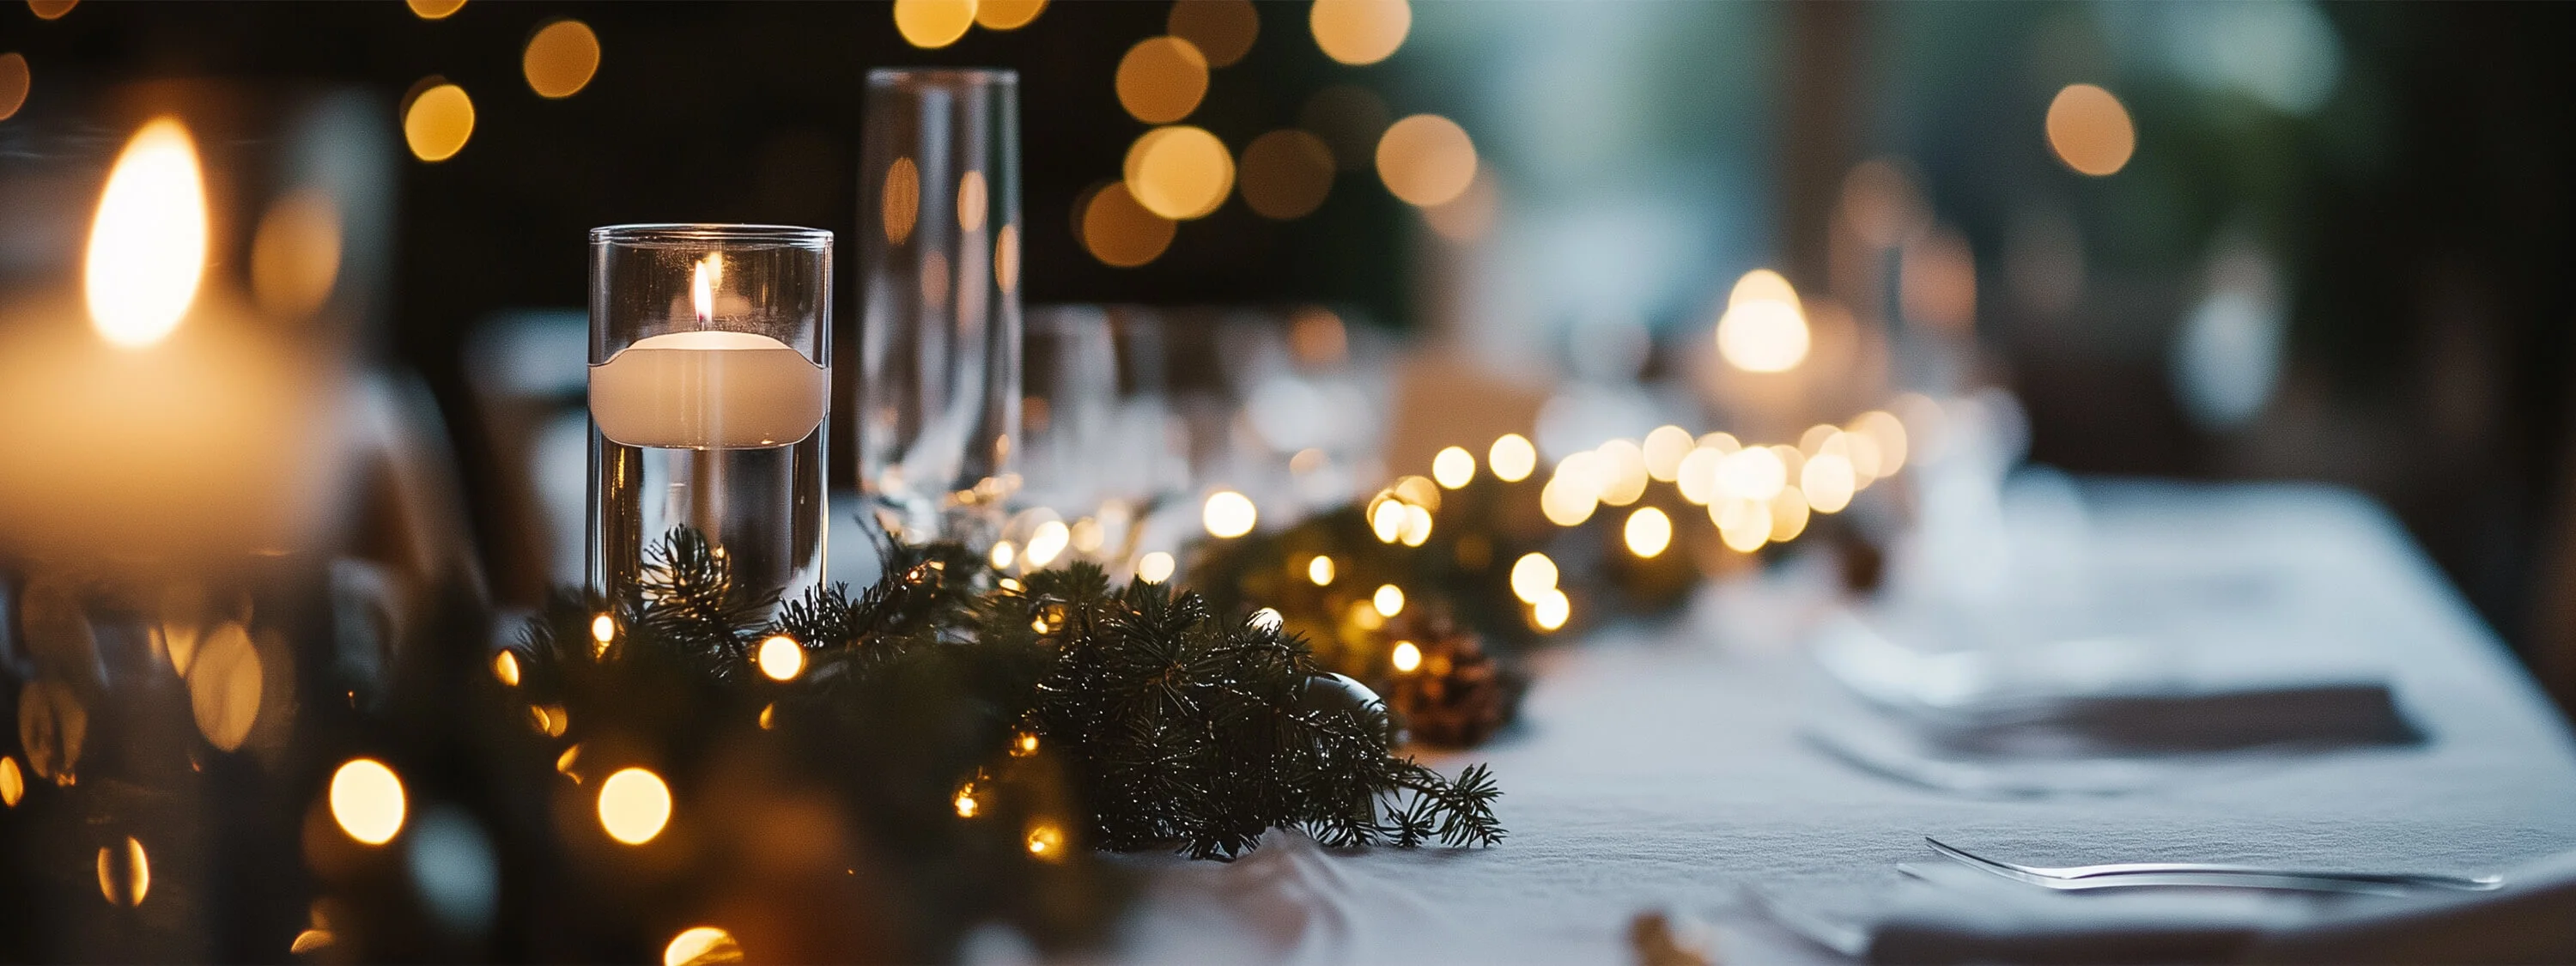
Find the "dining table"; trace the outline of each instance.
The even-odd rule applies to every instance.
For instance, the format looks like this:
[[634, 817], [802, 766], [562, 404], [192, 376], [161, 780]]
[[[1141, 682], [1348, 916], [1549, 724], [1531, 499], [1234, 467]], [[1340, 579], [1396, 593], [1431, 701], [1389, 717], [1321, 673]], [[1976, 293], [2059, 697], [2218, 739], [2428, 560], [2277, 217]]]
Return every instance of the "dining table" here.
[[[1812, 659], [1818, 634], [1859, 612], [1897, 633], [1943, 609], [1895, 607], [1846, 590], [1830, 567], [1793, 560], [1704, 586], [1675, 616], [1607, 625], [1533, 656], [1534, 682], [1517, 723], [1481, 748], [1422, 755], [1437, 769], [1487, 762], [1505, 790], [1497, 809], [1510, 837], [1492, 848], [1333, 849], [1281, 830], [1236, 862], [1198, 862], [1156, 854], [1125, 857], [1147, 885], [1111, 956], [1131, 962], [1638, 962], [1641, 915], [1717, 962], [1835, 962], [1846, 958], [1761, 914], [1764, 901], [1794, 906], [1824, 920], [1864, 923], [1907, 881], [1899, 863], [1940, 863], [1925, 838], [2037, 866], [2162, 859], [2482, 875], [2576, 848], [2576, 752], [2565, 719], [2384, 506], [2328, 485], [2081, 479], [2064, 486], [2078, 523], [2040, 521], [2006, 501], [2006, 546], [2049, 545], [2082, 558], [2080, 602], [2106, 631], [2151, 634], [2252, 661], [2357, 668], [2383, 680], [2411, 735], [2405, 740], [2137, 760], [2153, 779], [2123, 788], [1994, 795], [1857, 766], [1816, 741], [1817, 727], [1871, 713]], [[2009, 590], [1977, 606], [2007, 615], [2022, 606], [2064, 615], [2066, 602], [2026, 602]], [[969, 943], [969, 960], [1009, 959], [1007, 945]]]

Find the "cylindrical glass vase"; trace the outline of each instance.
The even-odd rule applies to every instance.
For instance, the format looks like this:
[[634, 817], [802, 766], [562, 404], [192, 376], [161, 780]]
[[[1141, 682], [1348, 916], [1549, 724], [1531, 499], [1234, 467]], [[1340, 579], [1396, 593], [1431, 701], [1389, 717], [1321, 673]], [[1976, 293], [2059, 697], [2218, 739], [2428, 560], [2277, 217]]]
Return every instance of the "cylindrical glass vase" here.
[[614, 602], [638, 599], [649, 574], [673, 548], [699, 539], [728, 563], [736, 590], [752, 597], [798, 595], [824, 580], [826, 518], [825, 457], [833, 235], [819, 229], [748, 225], [626, 225], [592, 230], [589, 402], [592, 419], [587, 575], [591, 590]]
[[888, 530], [904, 541], [959, 540], [979, 546], [992, 540], [1004, 500], [1018, 487], [1012, 453], [1020, 431], [1021, 223], [1016, 73], [996, 70], [878, 70], [870, 73], [862, 144], [860, 246], [864, 304], [855, 413], [861, 489]]

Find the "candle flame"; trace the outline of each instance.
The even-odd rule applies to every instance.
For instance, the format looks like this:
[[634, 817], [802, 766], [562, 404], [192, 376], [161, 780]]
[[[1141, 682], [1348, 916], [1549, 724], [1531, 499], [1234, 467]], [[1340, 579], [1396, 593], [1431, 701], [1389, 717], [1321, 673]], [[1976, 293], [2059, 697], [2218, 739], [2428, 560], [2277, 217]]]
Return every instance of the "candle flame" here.
[[710, 253], [694, 266], [691, 293], [696, 319], [702, 324], [711, 323], [714, 303], [714, 289], [721, 279], [723, 269], [721, 253]]
[[198, 291], [207, 253], [208, 213], [197, 151], [186, 128], [174, 118], [160, 117], [139, 128], [118, 158], [103, 192], [86, 252], [85, 293], [93, 325], [102, 337], [121, 347], [138, 348], [160, 341], [178, 326]]

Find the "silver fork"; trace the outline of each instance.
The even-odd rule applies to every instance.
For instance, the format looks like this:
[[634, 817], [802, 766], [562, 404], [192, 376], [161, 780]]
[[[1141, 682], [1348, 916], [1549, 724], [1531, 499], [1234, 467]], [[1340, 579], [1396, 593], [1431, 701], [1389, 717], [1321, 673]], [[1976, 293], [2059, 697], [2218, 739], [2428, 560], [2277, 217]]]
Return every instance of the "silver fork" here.
[[2499, 889], [2505, 880], [2495, 874], [2466, 877], [2434, 874], [2291, 870], [2211, 863], [2119, 863], [2064, 867], [2027, 866], [1978, 856], [1926, 836], [1927, 845], [1946, 858], [2009, 879], [2052, 889], [2068, 891], [2149, 886], [2218, 886], [2339, 892], [2402, 893], [2427, 889], [2479, 892]]

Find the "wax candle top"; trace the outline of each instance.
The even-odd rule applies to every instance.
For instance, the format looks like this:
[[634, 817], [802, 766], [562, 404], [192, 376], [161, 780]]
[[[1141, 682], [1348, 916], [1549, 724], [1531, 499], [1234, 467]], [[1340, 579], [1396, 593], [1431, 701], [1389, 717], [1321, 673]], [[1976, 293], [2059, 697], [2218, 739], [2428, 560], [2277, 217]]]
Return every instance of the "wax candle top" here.
[[589, 398], [592, 415], [602, 434], [618, 444], [642, 447], [705, 449], [761, 448], [793, 444], [815, 432], [827, 407], [828, 372], [779, 340], [761, 334], [715, 330], [664, 333], [640, 340], [589, 370]]

